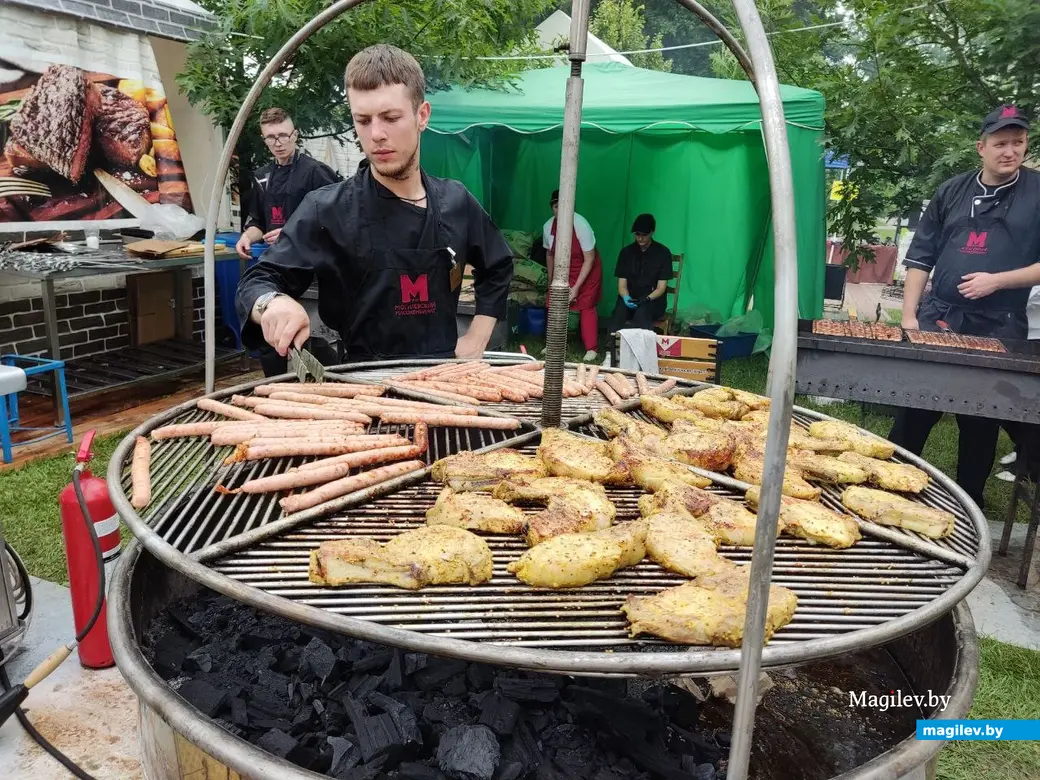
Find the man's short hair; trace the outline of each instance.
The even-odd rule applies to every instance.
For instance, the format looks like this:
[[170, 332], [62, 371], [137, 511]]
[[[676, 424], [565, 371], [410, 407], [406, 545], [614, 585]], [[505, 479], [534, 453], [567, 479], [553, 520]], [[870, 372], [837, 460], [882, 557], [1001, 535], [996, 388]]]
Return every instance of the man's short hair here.
[[417, 60], [410, 54], [397, 47], [385, 44], [378, 44], [368, 47], [354, 55], [349, 62], [344, 75], [345, 88], [360, 91], [370, 91], [386, 86], [401, 84], [405, 86], [416, 109], [424, 101], [426, 84], [424, 74]]
[[261, 125], [266, 125], [279, 123], [285, 121], [292, 121], [290, 115], [283, 109], [279, 107], [272, 107], [263, 111], [259, 121]]

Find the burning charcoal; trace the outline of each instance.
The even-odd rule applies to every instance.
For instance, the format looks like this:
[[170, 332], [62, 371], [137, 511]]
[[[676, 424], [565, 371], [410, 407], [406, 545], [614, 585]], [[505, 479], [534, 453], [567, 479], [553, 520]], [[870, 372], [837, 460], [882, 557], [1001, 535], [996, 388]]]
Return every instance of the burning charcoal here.
[[354, 674], [362, 674], [385, 670], [390, 664], [393, 658], [393, 651], [388, 650], [384, 650], [375, 653], [355, 663], [352, 670]]
[[428, 663], [428, 655], [421, 653], [406, 653], [404, 656], [404, 675], [409, 676], [423, 669], [425, 669]]
[[249, 725], [246, 703], [243, 699], [237, 697], [230, 700], [232, 722], [235, 726], [245, 727]]
[[404, 780], [445, 780], [445, 776], [435, 768], [426, 764], [421, 763], [405, 762], [398, 767], [398, 776]]
[[474, 663], [470, 663], [466, 672], [466, 676], [470, 689], [477, 691], [483, 691], [492, 687], [495, 677], [495, 672], [493, 668], [484, 664]]
[[400, 650], [394, 650], [391, 662], [383, 679], [383, 685], [386, 690], [393, 691], [397, 691], [404, 685], [403, 654]]
[[440, 688], [453, 677], [466, 671], [467, 664], [463, 661], [439, 658], [430, 658], [423, 669], [415, 673], [412, 680], [422, 691], [428, 691]]
[[421, 717], [431, 723], [442, 723], [449, 729], [463, 725], [472, 725], [476, 720], [470, 713], [464, 703], [456, 699], [449, 699], [438, 696], [425, 706]]
[[439, 743], [436, 757], [438, 765], [443, 772], [456, 780], [492, 780], [495, 770], [500, 758], [500, 746], [493, 732], [485, 726], [461, 726], [450, 729], [443, 734]]
[[486, 696], [482, 706], [479, 723], [492, 729], [497, 735], [502, 736], [512, 734], [516, 726], [520, 713], [520, 706], [514, 702], [501, 696], [495, 695]]
[[278, 729], [271, 729], [256, 741], [256, 746], [281, 758], [285, 758], [297, 745], [298, 741], [286, 733]]
[[451, 679], [443, 688], [444, 695], [451, 697], [460, 697], [466, 694], [467, 690], [467, 684], [466, 677], [460, 674]]
[[332, 749], [333, 754], [328, 774], [335, 776], [356, 766], [360, 761], [360, 751], [356, 749], [353, 743], [343, 737], [330, 737], [326, 739]]
[[217, 689], [205, 681], [192, 679], [179, 686], [177, 691], [180, 695], [202, 713], [211, 718], [215, 717], [227, 699], [227, 694], [223, 691]]
[[526, 701], [548, 703], [555, 701], [559, 696], [559, 689], [557, 683], [549, 678], [517, 678], [500, 676], [495, 681], [495, 687], [503, 696], [518, 701]]

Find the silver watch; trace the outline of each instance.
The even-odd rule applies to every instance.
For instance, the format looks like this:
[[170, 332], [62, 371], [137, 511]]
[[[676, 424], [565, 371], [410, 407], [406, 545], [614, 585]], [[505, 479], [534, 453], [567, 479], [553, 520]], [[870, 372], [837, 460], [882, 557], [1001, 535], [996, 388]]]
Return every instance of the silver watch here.
[[262, 316], [272, 300], [277, 297], [284, 294], [279, 292], [268, 292], [258, 297], [254, 304], [254, 308], [258, 316]]

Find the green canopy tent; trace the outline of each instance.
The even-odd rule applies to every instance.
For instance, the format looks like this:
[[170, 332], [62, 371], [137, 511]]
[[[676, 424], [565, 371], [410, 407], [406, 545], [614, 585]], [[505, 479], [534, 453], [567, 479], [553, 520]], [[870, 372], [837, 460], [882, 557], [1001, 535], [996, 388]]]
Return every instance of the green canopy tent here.
[[[710, 307], [725, 319], [744, 313], [751, 299], [769, 326], [773, 311], [773, 274], [768, 173], [761, 133], [759, 101], [749, 82], [690, 77], [609, 63], [586, 65], [576, 210], [591, 222], [604, 263], [604, 291], [600, 313], [612, 311], [616, 294], [613, 270], [619, 249], [632, 240], [630, 226], [637, 213], [652, 212], [657, 221], [656, 239], [686, 257], [679, 301], [680, 314]], [[550, 217], [549, 195], [558, 185], [567, 66], [526, 71], [508, 88], [500, 90], [453, 89], [433, 94], [431, 125], [423, 140], [423, 166], [430, 174], [462, 180], [502, 228], [534, 232]], [[824, 99], [818, 92], [794, 87], [782, 88], [794, 174], [799, 264], [799, 309], [801, 317], [817, 317], [822, 312], [825, 234], [825, 196], [822, 140]]]

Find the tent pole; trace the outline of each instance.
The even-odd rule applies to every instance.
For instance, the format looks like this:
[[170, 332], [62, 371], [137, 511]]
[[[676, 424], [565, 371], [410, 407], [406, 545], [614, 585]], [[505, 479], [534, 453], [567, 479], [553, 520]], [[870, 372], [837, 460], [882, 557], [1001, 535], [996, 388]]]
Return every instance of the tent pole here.
[[248, 119], [261, 94], [275, 74], [295, 51], [311, 36], [331, 21], [346, 11], [360, 4], [366, 0], [338, 0], [312, 19], [286, 42], [259, 74], [243, 102], [230, 129], [221, 155], [211, 191], [207, 215], [204, 258], [204, 302], [205, 324], [204, 336], [206, 393], [213, 393], [215, 385], [215, 234], [220, 202], [237, 142]]
[[775, 259], [775, 319], [768, 391], [771, 399], [760, 500], [750, 575], [727, 780], [743, 780], [747, 777], [757, 702], [767, 606], [774, 556], [782, 486], [792, 414], [797, 346], [797, 248], [794, 208], [793, 175], [780, 87], [771, 50], [754, 0], [733, 0], [733, 5], [749, 47], [761, 105], [762, 127], [769, 172]]
[[547, 324], [545, 375], [541, 422], [544, 426], [555, 427], [561, 425], [564, 365], [566, 356], [569, 303], [569, 279], [582, 107], [583, 85], [581, 70], [586, 54], [590, 0], [573, 0], [569, 47], [571, 74], [567, 81], [564, 115], [556, 234], [553, 249], [554, 273], [550, 283], [550, 301]]
[[753, 65], [749, 56], [729, 30], [697, 0], [675, 0], [681, 5], [685, 7], [693, 13], [713, 32], [719, 37], [735, 57], [753, 85], [757, 88], [756, 80]]

